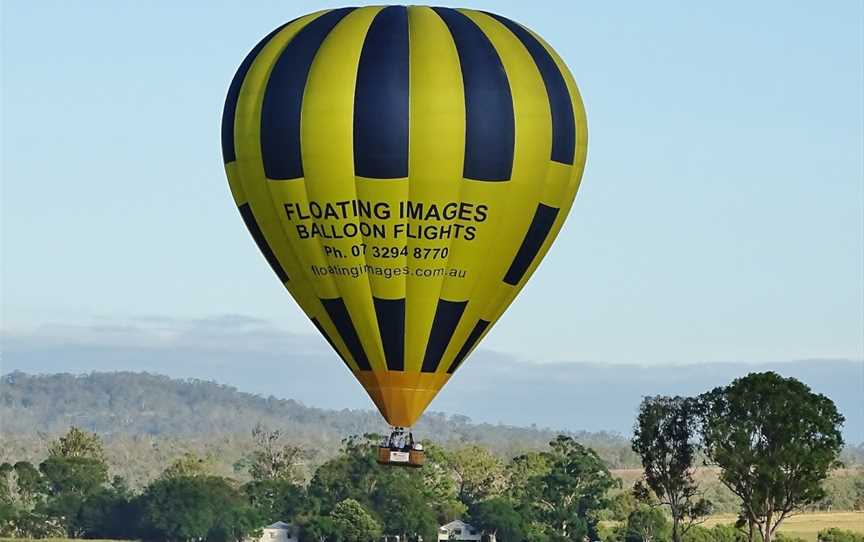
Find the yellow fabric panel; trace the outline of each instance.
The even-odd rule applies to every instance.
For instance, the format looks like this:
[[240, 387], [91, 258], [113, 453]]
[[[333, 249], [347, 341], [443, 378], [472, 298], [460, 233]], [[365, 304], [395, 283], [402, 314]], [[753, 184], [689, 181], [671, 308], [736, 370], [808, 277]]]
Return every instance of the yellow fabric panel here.
[[[253, 62], [242, 85], [235, 115], [235, 144], [237, 155], [235, 181], [228, 181], [232, 186], [232, 191], [244, 194], [269, 245], [288, 274], [290, 279], [286, 286], [301, 308], [311, 318], [315, 318], [333, 340], [343, 357], [353, 369], [357, 367], [318, 298], [318, 292], [327, 293], [327, 281], [317, 281], [310, 277], [304, 256], [314, 259], [319, 257], [320, 251], [296, 251], [291, 242], [294, 236], [285, 230], [284, 213], [279, 202], [284, 200], [272, 194], [302, 188], [302, 181], [268, 182], [264, 172], [260, 144], [260, 123], [262, 102], [268, 78], [274, 62], [283, 49], [304, 26], [327, 11], [322, 11], [305, 16], [290, 24], [277, 34], [259, 53]], [[336, 290], [331, 286], [330, 291]]]
[[399, 427], [409, 427], [413, 425], [428, 405], [450, 378], [449, 374], [387, 371], [375, 372], [364, 371], [356, 374], [357, 379], [368, 393], [385, 418], [391, 425]]
[[486, 231], [478, 233], [478, 243], [461, 247], [471, 260], [468, 267], [475, 274], [468, 294], [469, 303], [437, 371], [447, 371], [479, 319], [486, 319], [489, 304], [494, 302], [496, 293], [503, 283], [503, 278], [519, 248], [530, 225], [540, 198], [543, 185], [541, 176], [549, 159], [552, 142], [551, 112], [544, 83], [533, 59], [518, 39], [505, 27], [493, 18], [483, 13], [471, 10], [459, 10], [473, 21], [489, 39], [501, 60], [508, 78], [513, 101], [515, 124], [515, 147], [511, 180], [504, 182], [463, 181], [466, 186], [465, 193], [477, 192], [469, 197], [489, 202], [491, 221], [486, 224]]
[[[306, 190], [309, 201], [326, 202], [349, 201], [357, 198], [354, 170], [353, 139], [353, 116], [354, 94], [359, 58], [366, 33], [380, 7], [357, 8], [338, 23], [322, 43], [312, 64], [306, 84], [301, 113], [301, 144]], [[349, 275], [338, 275], [332, 277], [339, 295], [344, 302], [373, 370], [384, 370], [386, 366], [368, 275], [357, 279]], [[329, 265], [352, 268], [364, 268], [366, 261], [364, 256], [352, 254], [351, 247], [356, 243], [355, 238], [329, 239], [325, 245], [331, 247], [329, 254], [321, 242], [325, 258]], [[316, 221], [324, 227], [340, 229], [349, 221], [359, 228], [359, 220], [352, 216], [347, 219], [323, 218]]]
[[[339, 296], [338, 287], [330, 274], [316, 274], [310, 270], [326, 268], [330, 263], [325, 256], [323, 248], [319, 238], [302, 238], [297, 234], [298, 228], [307, 227], [306, 223], [295, 218], [301, 210], [308, 213], [309, 203], [305, 178], [288, 180], [267, 180], [266, 185], [285, 234], [285, 242], [294, 254], [301, 269], [297, 271], [309, 281], [311, 289], [318, 298], [331, 299]], [[292, 215], [286, 210], [285, 205], [290, 207]]]
[[[409, 123], [409, 200], [442, 206], [460, 199], [465, 141], [465, 115], [464, 92], [458, 55], [450, 33], [443, 21], [430, 7], [410, 6], [409, 11], [410, 82]], [[420, 277], [413, 273], [407, 278], [405, 371], [420, 371], [434, 316], [444, 280], [443, 276]], [[409, 239], [408, 246], [411, 269], [434, 273], [435, 269], [447, 266], [447, 258], [414, 258], [414, 251], [418, 249], [431, 256], [437, 248], [439, 256], [444, 248], [449, 251], [450, 240]], [[412, 228], [420, 228], [425, 222], [409, 218], [408, 223]]]
[[406, 297], [406, 282], [409, 257], [403, 239], [395, 239], [393, 233], [395, 227], [402, 222], [398, 214], [399, 205], [408, 199], [409, 187], [409, 179], [367, 179], [357, 176], [356, 181], [357, 198], [361, 201], [369, 202], [372, 209], [371, 218], [360, 218], [361, 226], [370, 233], [362, 237], [362, 244], [359, 251], [365, 258], [372, 296], [382, 299], [402, 299]]
[[242, 184], [239, 179], [239, 174], [237, 170], [237, 162], [233, 161], [225, 164], [226, 177], [227, 177], [230, 190], [235, 203], [238, 207], [245, 203], [246, 203], [246, 197], [243, 191]]

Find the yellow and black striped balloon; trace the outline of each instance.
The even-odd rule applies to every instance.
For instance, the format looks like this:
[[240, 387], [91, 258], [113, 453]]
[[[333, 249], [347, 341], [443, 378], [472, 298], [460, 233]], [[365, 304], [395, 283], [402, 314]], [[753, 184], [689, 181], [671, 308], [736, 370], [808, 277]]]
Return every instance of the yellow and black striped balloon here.
[[526, 283], [555, 238], [572, 205], [584, 167], [587, 141], [585, 114], [575, 82], [561, 59], [539, 36], [519, 24], [495, 14], [463, 9], [394, 6], [332, 9], [303, 16], [280, 27], [264, 38], [243, 61], [231, 84], [225, 104], [222, 128], [223, 155], [231, 191], [248, 230], [278, 277], [369, 394], [389, 424], [410, 427]]

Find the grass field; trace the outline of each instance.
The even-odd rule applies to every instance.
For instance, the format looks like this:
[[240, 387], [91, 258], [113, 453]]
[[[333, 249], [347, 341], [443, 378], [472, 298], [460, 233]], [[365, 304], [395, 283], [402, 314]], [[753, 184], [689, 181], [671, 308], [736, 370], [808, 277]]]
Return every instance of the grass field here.
[[[821, 530], [833, 527], [849, 530], [860, 533], [864, 533], [864, 512], [833, 512], [831, 513], [817, 513], [796, 515], [786, 519], [780, 527], [780, 531], [787, 535], [796, 536], [809, 541], [817, 541], [817, 533]], [[715, 525], [734, 522], [736, 517], [730, 515], [726, 516], [716, 516], [709, 519], [703, 526], [710, 527]]]

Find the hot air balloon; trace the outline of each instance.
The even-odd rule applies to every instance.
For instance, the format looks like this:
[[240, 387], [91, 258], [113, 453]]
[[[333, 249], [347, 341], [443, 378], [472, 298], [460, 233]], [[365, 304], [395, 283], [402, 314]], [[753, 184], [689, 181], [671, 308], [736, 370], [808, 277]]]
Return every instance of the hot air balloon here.
[[330, 346], [359, 381], [394, 431], [383, 450], [382, 462], [418, 464], [423, 460], [409, 429], [510, 304], [536, 268], [560, 230], [577, 192], [585, 162], [588, 135], [584, 110], [574, 79], [555, 51], [531, 30], [499, 15], [474, 10], [415, 6], [335, 8], [306, 15], [280, 26], [259, 42], [242, 62], [229, 87], [222, 122], [222, 148], [229, 185], [243, 221], [269, 265]]

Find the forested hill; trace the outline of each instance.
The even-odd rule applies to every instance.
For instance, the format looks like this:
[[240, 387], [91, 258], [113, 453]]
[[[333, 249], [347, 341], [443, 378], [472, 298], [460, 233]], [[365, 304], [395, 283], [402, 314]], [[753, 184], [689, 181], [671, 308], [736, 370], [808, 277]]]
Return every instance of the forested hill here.
[[[377, 412], [370, 410], [327, 410], [306, 406], [294, 400], [260, 396], [239, 391], [232, 387], [202, 380], [180, 380], [148, 373], [118, 372], [99, 372], [81, 375], [62, 374], [38, 375], [14, 372], [3, 376], [0, 382], [0, 433], [5, 437], [31, 437], [42, 433], [56, 435], [75, 425], [98, 433], [109, 439], [129, 436], [196, 440], [245, 435], [258, 423], [274, 429], [279, 429], [293, 441], [306, 446], [336, 445], [345, 436], [370, 432], [382, 433], [388, 429]], [[468, 417], [427, 412], [415, 428], [416, 435], [443, 443], [471, 442], [482, 445], [504, 456], [542, 447], [559, 432], [552, 429], [530, 428], [472, 423]], [[613, 434], [581, 432], [572, 435], [597, 450], [611, 466], [635, 466], [637, 462], [625, 437]]]
[[[0, 378], [0, 462], [26, 460], [37, 464], [46, 457], [48, 443], [74, 425], [100, 434], [105, 444], [106, 457], [112, 472], [125, 478], [134, 487], [142, 487], [159, 475], [171, 462], [187, 453], [206, 458], [213, 473], [242, 479], [245, 475], [243, 464], [253, 447], [251, 431], [259, 423], [284, 435], [285, 441], [305, 449], [304, 474], [310, 477], [315, 467], [338, 453], [341, 440], [347, 436], [372, 432], [381, 433], [388, 429], [377, 412], [370, 410], [328, 410], [306, 406], [296, 401], [255, 395], [209, 381], [174, 379], [156, 374], [127, 372], [97, 372], [83, 375], [61, 374], [32, 375], [15, 371]], [[472, 423], [468, 417], [426, 412], [414, 432], [450, 449], [466, 444], [479, 444], [505, 459], [530, 450], [543, 449], [559, 432], [552, 429]], [[631, 451], [628, 437], [616, 434], [579, 432], [569, 434], [596, 451], [607, 465], [629, 480], [641, 473], [639, 458]], [[861, 464], [864, 448], [848, 447], [843, 461], [848, 465]]]

